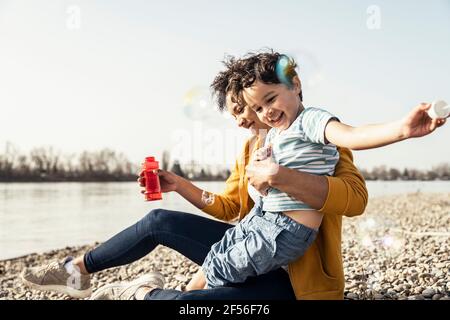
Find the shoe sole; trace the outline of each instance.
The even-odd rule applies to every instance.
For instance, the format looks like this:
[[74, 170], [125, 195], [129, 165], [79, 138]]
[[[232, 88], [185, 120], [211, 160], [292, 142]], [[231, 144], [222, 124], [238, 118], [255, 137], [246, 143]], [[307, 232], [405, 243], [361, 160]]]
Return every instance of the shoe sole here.
[[84, 290], [78, 290], [67, 286], [61, 285], [39, 285], [31, 282], [27, 280], [22, 276], [21, 277], [22, 283], [29, 287], [36, 290], [47, 291], [55, 292], [67, 295], [73, 298], [82, 299], [89, 297], [92, 293], [92, 289], [91, 288]]
[[143, 284], [150, 282], [153, 280], [161, 280], [162, 288], [164, 285], [164, 281], [165, 283], [164, 277], [161, 275], [144, 275], [139, 278], [134, 280], [130, 282], [118, 283], [114, 284], [110, 284], [103, 286], [98, 290], [91, 296], [90, 300], [96, 300], [95, 298], [100, 295], [105, 291], [113, 287], [119, 287], [122, 289], [126, 287], [134, 286], [142, 283]]

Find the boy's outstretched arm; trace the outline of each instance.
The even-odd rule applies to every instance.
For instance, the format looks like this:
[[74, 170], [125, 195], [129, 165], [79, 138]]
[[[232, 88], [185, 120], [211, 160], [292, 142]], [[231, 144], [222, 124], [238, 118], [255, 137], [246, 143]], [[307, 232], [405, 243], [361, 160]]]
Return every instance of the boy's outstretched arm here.
[[337, 121], [330, 121], [327, 125], [325, 131], [325, 136], [326, 140], [340, 147], [346, 147], [355, 150], [360, 150], [380, 147], [411, 138], [424, 136], [429, 134], [446, 122], [446, 119], [433, 119], [428, 115], [427, 111], [431, 106], [431, 104], [423, 103], [413, 109], [407, 116], [400, 120], [383, 124], [367, 125], [359, 127], [352, 127]]

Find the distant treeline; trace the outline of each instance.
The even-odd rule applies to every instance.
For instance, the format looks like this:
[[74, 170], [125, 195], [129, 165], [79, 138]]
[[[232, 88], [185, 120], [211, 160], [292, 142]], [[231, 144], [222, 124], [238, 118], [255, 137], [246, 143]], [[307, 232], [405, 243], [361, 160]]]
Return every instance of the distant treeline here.
[[[33, 149], [27, 154], [20, 154], [12, 144], [8, 143], [4, 152], [0, 154], [0, 182], [45, 182], [68, 181], [86, 182], [119, 181], [135, 181], [141, 165], [130, 162], [124, 154], [108, 149], [91, 152], [85, 151], [80, 154], [63, 154], [51, 147], [41, 147]], [[369, 171], [364, 169], [360, 170], [366, 180], [450, 180], [450, 163], [444, 163], [427, 170], [408, 169], [400, 170], [383, 166], [376, 167]], [[224, 181], [230, 174], [230, 169], [216, 166], [203, 166], [195, 162], [182, 165], [175, 159], [171, 165], [169, 152], [164, 151], [160, 163], [161, 168], [170, 171], [194, 181]]]
[[[21, 154], [13, 144], [7, 143], [4, 153], [0, 153], [0, 182], [56, 182], [60, 181], [93, 182], [128, 181], [136, 181], [141, 165], [133, 163], [123, 154], [107, 148], [95, 152], [85, 151], [80, 154], [63, 154], [51, 147], [41, 147], [32, 149], [28, 154]], [[169, 153], [164, 151], [160, 163], [160, 167], [165, 170], [169, 170], [181, 176], [198, 181], [223, 181], [231, 174], [228, 169], [219, 169], [208, 166], [202, 167], [194, 162], [183, 166], [175, 160], [169, 168]]]
[[375, 167], [370, 171], [364, 169], [360, 169], [360, 171], [366, 180], [385, 180], [389, 181], [400, 180], [418, 180], [422, 181], [443, 180], [450, 180], [450, 163], [443, 163], [438, 165], [434, 166], [429, 170], [407, 169], [399, 170], [395, 168], [389, 168], [384, 165]]
[[20, 154], [14, 146], [7, 144], [4, 154], [0, 154], [0, 181], [5, 182], [67, 181], [123, 181], [136, 180], [136, 167], [122, 154], [109, 149], [105, 149], [93, 152], [85, 151], [80, 154], [62, 154], [51, 147], [41, 147], [33, 149], [27, 154]]

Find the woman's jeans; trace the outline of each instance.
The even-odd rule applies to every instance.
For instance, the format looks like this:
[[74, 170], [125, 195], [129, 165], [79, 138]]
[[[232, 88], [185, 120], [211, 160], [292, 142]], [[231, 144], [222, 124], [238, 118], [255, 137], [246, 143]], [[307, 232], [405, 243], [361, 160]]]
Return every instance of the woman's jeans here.
[[[131, 263], [147, 255], [158, 245], [162, 245], [177, 251], [200, 266], [210, 250], [211, 246], [222, 238], [226, 230], [234, 226], [232, 225], [188, 213], [159, 209], [152, 211], [135, 224], [124, 230], [88, 253], [84, 257], [85, 266], [88, 272], [92, 273], [109, 268]], [[212, 289], [189, 291], [185, 292], [169, 289], [155, 289], [146, 296], [147, 299], [166, 300], [213, 300], [276, 299], [296, 299], [287, 272], [281, 268], [262, 275], [249, 278], [245, 282]]]

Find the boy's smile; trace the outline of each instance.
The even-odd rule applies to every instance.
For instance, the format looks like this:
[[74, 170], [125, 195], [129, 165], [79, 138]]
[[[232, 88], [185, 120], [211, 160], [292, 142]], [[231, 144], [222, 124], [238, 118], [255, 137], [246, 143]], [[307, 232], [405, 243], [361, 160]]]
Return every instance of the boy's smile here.
[[259, 119], [268, 126], [283, 130], [287, 129], [297, 117], [298, 115], [303, 109], [299, 96], [300, 88], [300, 82], [297, 76], [293, 80], [294, 85], [292, 89], [289, 89], [285, 84], [267, 84], [260, 81], [255, 81], [252, 86], [244, 89], [243, 94], [244, 99], [251, 109], [255, 111]]
[[273, 113], [268, 116], [267, 119], [268, 120], [271, 127], [279, 127], [282, 122], [285, 118], [284, 112], [280, 112], [277, 114], [273, 114]]

